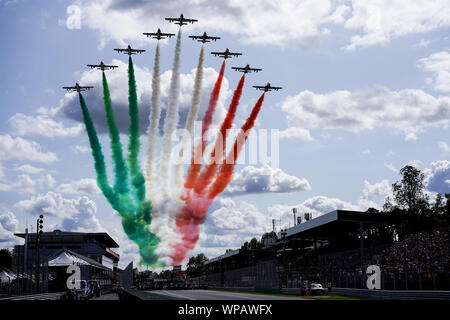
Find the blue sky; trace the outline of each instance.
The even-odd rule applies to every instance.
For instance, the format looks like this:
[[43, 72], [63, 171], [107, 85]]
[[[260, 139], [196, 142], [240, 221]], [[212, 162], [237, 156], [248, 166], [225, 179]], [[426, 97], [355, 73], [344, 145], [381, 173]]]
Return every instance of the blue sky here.
[[[182, 12], [188, 17], [198, 18], [199, 24], [183, 27], [182, 84], [191, 89], [200, 45], [187, 38], [187, 34], [209, 33], [223, 38], [216, 43], [206, 44], [205, 77], [202, 104], [203, 111], [221, 61], [208, 53], [226, 48], [243, 53], [240, 58], [227, 60], [224, 85], [215, 124], [219, 124], [240, 76], [231, 67], [249, 65], [263, 69], [261, 73], [248, 75], [235, 123], [240, 126], [260, 94], [250, 86], [270, 83], [284, 87], [281, 91], [267, 94], [256, 129], [278, 129], [282, 134], [279, 148], [280, 168], [263, 168], [262, 164], [240, 166], [232, 186], [242, 190], [253, 190], [252, 194], [227, 191], [211, 207], [199, 242], [193, 253], [204, 252], [211, 258], [271, 229], [271, 218], [281, 219], [285, 227], [292, 221], [290, 210], [294, 205], [302, 212], [311, 211], [315, 216], [338, 208], [366, 210], [369, 206], [380, 207], [390, 191], [390, 185], [398, 179], [398, 169], [410, 162], [425, 172], [430, 194], [450, 192], [450, 54], [449, 49], [450, 1], [382, 1], [372, 2], [343, 0], [335, 1], [261, 1], [123, 1], [115, 0], [79, 1], [53, 1], [1, 0], [0, 5], [0, 33], [3, 46], [0, 55], [0, 120], [0, 241], [2, 246], [11, 246], [17, 242], [11, 234], [20, 231], [40, 213], [45, 213], [47, 229], [60, 228], [75, 230], [105, 230], [120, 242], [123, 263], [138, 259], [136, 246], [125, 238], [118, 218], [96, 188], [93, 164], [83, 126], [76, 118], [80, 108], [72, 96], [60, 88], [80, 80], [82, 84], [92, 84], [97, 87], [85, 96], [91, 110], [97, 110], [96, 123], [102, 127], [100, 74], [85, 68], [87, 63], [123, 63], [123, 68], [108, 74], [116, 110], [126, 111], [125, 63], [127, 57], [111, 50], [128, 44], [148, 51], [142, 55], [133, 57], [136, 68], [141, 110], [148, 115], [155, 41], [143, 37], [141, 32], [154, 32], [159, 27], [164, 32], [175, 32], [177, 27], [164, 21], [164, 17], [177, 16]], [[161, 71], [169, 79], [173, 55], [174, 40], [162, 42]], [[107, 135], [101, 136], [107, 158], [109, 154]], [[143, 135], [141, 154], [144, 162], [146, 141]], [[190, 91], [182, 91], [182, 101], [188, 101]], [[189, 103], [181, 102], [180, 109], [186, 111]]]

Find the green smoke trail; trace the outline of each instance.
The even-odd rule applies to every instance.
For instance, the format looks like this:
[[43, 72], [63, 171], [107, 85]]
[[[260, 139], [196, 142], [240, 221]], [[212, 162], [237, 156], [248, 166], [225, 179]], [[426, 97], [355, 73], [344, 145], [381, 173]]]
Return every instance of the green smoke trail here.
[[[155, 252], [161, 239], [150, 231], [151, 217], [151, 210], [152, 206], [150, 201], [133, 201], [128, 193], [119, 194], [119, 190], [126, 190], [121, 184], [125, 184], [126, 188], [128, 179], [126, 167], [122, 157], [123, 171], [118, 173], [117, 163], [120, 168], [120, 159], [115, 157], [114, 153], [122, 153], [119, 136], [112, 109], [111, 107], [109, 91], [105, 77], [103, 77], [105, 106], [111, 139], [115, 141], [114, 148], [112, 140], [111, 143], [113, 153], [116, 175], [116, 180], [118, 176], [125, 179], [117, 185], [117, 191], [112, 188], [109, 184], [102, 150], [95, 127], [84, 99], [80, 92], [79, 96], [80, 104], [94, 159], [97, 178], [97, 184], [111, 205], [118, 213], [121, 216], [123, 228], [129, 239], [138, 245], [141, 258], [140, 264], [156, 267], [162, 267], [165, 265], [158, 261], [158, 257]], [[139, 144], [136, 153], [136, 155], [139, 151]]]
[[139, 114], [138, 107], [136, 86], [133, 63], [130, 55], [129, 60], [128, 74], [129, 94], [129, 107], [130, 125], [129, 129], [128, 160], [130, 170], [131, 180], [138, 201], [145, 201], [145, 179], [140, 167], [138, 158], [140, 146], [139, 133]]
[[119, 131], [116, 124], [115, 119], [114, 112], [112, 108], [112, 105], [109, 88], [105, 73], [103, 71], [102, 76], [103, 83], [104, 103], [105, 108], [107, 123], [109, 128], [110, 136], [110, 143], [115, 171], [115, 179], [114, 192], [121, 194], [128, 194], [130, 190], [128, 184], [128, 174], [126, 164], [123, 157], [122, 150], [122, 145], [120, 139]]
[[94, 159], [95, 164], [95, 168], [97, 175], [97, 183], [102, 192], [114, 209], [119, 210], [114, 206], [115, 200], [115, 196], [113, 190], [109, 184], [106, 169], [103, 152], [102, 151], [101, 145], [98, 139], [97, 133], [88, 109], [86, 105], [85, 101], [81, 93], [79, 93], [79, 99], [83, 117], [90, 144], [92, 151], [92, 155]]

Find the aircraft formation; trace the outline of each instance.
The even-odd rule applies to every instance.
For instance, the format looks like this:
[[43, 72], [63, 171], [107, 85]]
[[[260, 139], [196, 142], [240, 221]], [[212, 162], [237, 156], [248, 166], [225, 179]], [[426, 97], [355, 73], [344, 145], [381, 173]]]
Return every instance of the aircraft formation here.
[[[178, 18], [169, 17], [164, 19], [180, 26], [191, 24], [199, 21], [196, 19], [185, 18], [182, 13]], [[155, 32], [144, 32], [143, 35], [158, 40], [170, 38], [176, 34], [162, 32], [160, 28]], [[221, 39], [220, 37], [210, 36], [205, 32], [201, 35], [190, 35], [189, 38], [204, 43], [214, 41]], [[227, 47], [226, 50], [222, 52], [210, 52], [215, 56], [226, 59], [242, 55], [242, 53], [236, 52], [231, 52]], [[135, 49], [128, 45], [127, 48], [114, 48], [115, 51], [126, 54], [130, 56], [138, 53], [140, 54], [146, 51], [142, 49]], [[104, 71], [114, 69], [118, 67], [113, 65], [105, 65], [102, 60], [99, 65], [88, 64], [87, 66], [92, 69], [96, 69]], [[259, 68], [251, 68], [248, 63], [245, 67], [232, 67], [233, 70], [245, 73], [258, 72], [263, 70]], [[76, 85], [64, 87], [67, 91], [72, 90], [78, 92], [89, 90], [94, 87], [90, 86], [80, 86], [77, 82]], [[277, 91], [283, 88], [281, 87], [273, 87], [269, 82], [264, 86], [253, 86], [253, 88], [267, 92], [273, 90]]]

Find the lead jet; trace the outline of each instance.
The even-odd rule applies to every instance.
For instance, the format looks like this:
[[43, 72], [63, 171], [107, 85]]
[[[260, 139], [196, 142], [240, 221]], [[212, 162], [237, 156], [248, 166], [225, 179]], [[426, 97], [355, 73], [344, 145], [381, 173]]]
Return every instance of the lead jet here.
[[150, 37], [158, 40], [165, 39], [167, 37], [169, 38], [175, 35], [176, 34], [168, 33], [164, 33], [158, 28], [157, 32], [155, 33], [143, 33], [143, 35], [147, 35], [145, 36]]
[[268, 83], [264, 86], [252, 86], [258, 90], [263, 90], [261, 91], [267, 92], [273, 90], [277, 91], [283, 88], [281, 87], [272, 87], [270, 83]]
[[245, 73], [254, 72], [258, 72], [263, 70], [261, 69], [255, 68], [251, 68], [248, 63], [245, 67], [232, 67], [232, 69], [236, 70], [236, 71]]
[[125, 49], [115, 49], [117, 48], [113, 49], [119, 53], [122, 52], [129, 55], [130, 57], [133, 54], [139, 53], [140, 55], [143, 52], [145, 52], [145, 50], [137, 49], [132, 49], [130, 45], [127, 45], [129, 46]]
[[210, 42], [210, 40], [215, 41], [219, 39], [220, 39], [220, 37], [208, 36], [206, 32], [204, 32], [202, 36], [189, 36], [189, 38], [191, 38], [200, 42], [207, 43], [205, 42]]
[[242, 55], [242, 53], [236, 53], [230, 52], [228, 48], [225, 48], [227, 49], [223, 52], [212, 52], [210, 53], [216, 56], [223, 57], [225, 59], [229, 58], [229, 57]]
[[170, 22], [173, 22], [181, 26], [183, 25], [187, 25], [189, 23], [194, 24], [192, 23], [199, 21], [195, 19], [190, 19], [184, 18], [183, 14], [181, 14], [179, 18], [166, 18], [164, 19]]
[[77, 83], [76, 82], [75, 86], [69, 87], [63, 87], [61, 88], [68, 90], [66, 91], [70, 91], [70, 90], [79, 92], [84, 91], [90, 90], [90, 89], [94, 87], [92, 86], [81, 86]]
[[99, 65], [89, 65], [88, 63], [87, 67], [90, 67], [92, 69], [96, 68], [103, 71], [112, 69], [117, 68], [119, 67], [115, 65], [105, 65], [102, 60]]

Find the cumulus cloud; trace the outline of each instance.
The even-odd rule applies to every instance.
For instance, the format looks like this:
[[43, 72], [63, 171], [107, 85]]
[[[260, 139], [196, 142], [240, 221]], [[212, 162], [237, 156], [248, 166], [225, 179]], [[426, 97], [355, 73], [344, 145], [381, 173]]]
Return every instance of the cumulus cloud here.
[[0, 182], [0, 191], [7, 192], [17, 192], [21, 194], [25, 194], [27, 193], [32, 194], [36, 193], [36, 188], [43, 190], [48, 189], [54, 187], [55, 183], [56, 183], [54, 179], [51, 174], [46, 174], [42, 175], [37, 178], [33, 179], [29, 175], [25, 174], [21, 174], [13, 180], [15, 181], [8, 181], [1, 179]]
[[35, 196], [30, 199], [20, 201], [14, 204], [14, 209], [20, 212], [35, 216], [41, 215], [40, 214], [53, 216], [61, 218], [61, 228], [68, 231], [96, 231], [101, 229], [99, 222], [95, 214], [96, 214], [97, 209], [94, 201], [85, 196], [80, 196], [76, 198], [68, 199], [63, 197], [62, 194], [54, 192], [49, 192], [46, 194]]
[[64, 194], [74, 194], [79, 195], [83, 194], [92, 195], [97, 195], [95, 196], [101, 195], [101, 191], [98, 187], [95, 179], [86, 178], [75, 181], [65, 184], [61, 184], [57, 187], [56, 188], [57, 191]]
[[73, 147], [73, 150], [78, 153], [86, 153], [91, 151], [91, 148], [87, 146], [77, 145]]
[[263, 233], [267, 231], [270, 226], [267, 215], [261, 212], [253, 205], [244, 201], [238, 204], [230, 198], [220, 198], [215, 201], [210, 208], [207, 219], [202, 228], [199, 242], [195, 250], [190, 254], [193, 255], [197, 252], [202, 252], [209, 257], [213, 257], [224, 253], [225, 250], [230, 248], [235, 249], [240, 247], [244, 242], [249, 240], [253, 237], [260, 238]]
[[418, 65], [426, 71], [432, 73], [432, 78], [428, 80], [432, 86], [433, 86], [434, 90], [442, 92], [450, 92], [450, 52], [446, 51], [443, 51], [432, 54], [425, 58], [420, 59], [417, 61]]
[[19, 166], [14, 169], [16, 171], [18, 171], [30, 174], [37, 174], [43, 171], [43, 169], [42, 168], [38, 168], [28, 164], [23, 165]]
[[375, 87], [369, 90], [357, 92], [351, 92], [342, 90], [324, 94], [317, 94], [310, 91], [303, 91], [294, 96], [290, 96], [282, 103], [282, 109], [287, 115], [289, 121], [304, 128], [341, 129], [355, 132], [383, 127], [402, 130], [408, 139], [414, 138], [414, 135], [428, 126], [439, 126], [448, 125], [450, 117], [450, 97], [435, 97], [426, 93], [422, 90], [408, 89], [397, 91], [392, 91], [384, 87]]
[[302, 128], [294, 127], [290, 127], [286, 129], [279, 132], [279, 137], [282, 139], [298, 139], [306, 141], [314, 141], [314, 140], [310, 134], [310, 131], [306, 129]]
[[[97, 31], [102, 45], [110, 39], [122, 45], [130, 43], [143, 43], [142, 30], [152, 30], [163, 21], [163, 17], [175, 16], [182, 12], [188, 17], [196, 17], [200, 22], [190, 26], [190, 30], [197, 31], [225, 32], [237, 36], [242, 43], [283, 46], [294, 44], [301, 48], [310, 48], [318, 45], [322, 35], [333, 34], [335, 26], [346, 29], [350, 34], [350, 43], [344, 48], [352, 50], [358, 47], [386, 44], [392, 40], [406, 35], [423, 33], [450, 25], [448, 0], [440, 0], [424, 2], [420, 0], [408, 1], [407, 6], [403, 0], [384, 0], [374, 1], [352, 0], [323, 0], [319, 1], [301, 0], [297, 1], [281, 0], [275, 2], [267, 0], [259, 1], [239, 1], [229, 0], [221, 1], [193, 0], [149, 1], [103, 0], [91, 1], [79, 0], [69, 7], [65, 24], [70, 29], [81, 25]], [[176, 31], [176, 26], [167, 24], [168, 31]]]
[[[113, 60], [112, 64], [119, 66], [118, 70], [113, 73], [108, 73], [108, 80], [112, 101], [117, 123], [120, 131], [123, 133], [128, 133], [129, 118], [128, 113], [128, 84], [127, 71], [128, 65], [120, 60]], [[103, 95], [101, 77], [97, 71], [92, 70], [82, 72], [80, 79], [80, 85], [93, 85], [95, 88], [86, 94], [86, 101], [93, 119], [96, 124], [98, 132], [103, 133], [108, 132], [103, 103]], [[148, 127], [150, 109], [151, 93], [151, 72], [145, 68], [141, 68], [135, 63], [135, 73], [137, 85], [137, 92], [140, 115], [139, 114], [141, 132], [144, 133]], [[190, 108], [195, 74], [195, 69], [188, 74], [181, 74], [180, 81], [181, 92], [179, 102], [180, 127], [184, 128], [185, 122]], [[61, 105], [58, 114], [77, 121], [82, 122], [82, 117], [81, 110], [79, 106], [78, 96], [74, 93], [67, 93], [61, 101]], [[219, 73], [211, 68], [204, 68], [201, 103], [198, 119], [202, 118], [208, 104], [210, 93]], [[230, 95], [228, 79], [224, 78], [221, 92], [215, 115], [213, 121], [217, 123], [224, 118], [226, 111], [224, 106], [226, 100]], [[165, 117], [169, 91], [171, 70], [161, 73], [161, 97], [162, 117]], [[161, 129], [163, 122], [160, 122]]]
[[450, 7], [447, 0], [428, 1], [414, 0], [409, 1], [397, 0], [381, 0], [375, 1], [351, 0], [351, 16], [345, 21], [344, 26], [347, 30], [359, 33], [351, 36], [351, 43], [344, 48], [349, 50], [353, 50], [358, 47], [382, 44], [387, 44], [392, 40], [406, 35], [423, 33], [440, 28], [450, 26]]
[[45, 163], [49, 163], [58, 160], [57, 156], [51, 152], [43, 152], [40, 145], [36, 142], [32, 141], [31, 142], [20, 137], [14, 138], [7, 134], [3, 134], [5, 135], [0, 135], [0, 160], [7, 160], [11, 159], [18, 160], [26, 160]]
[[429, 191], [435, 192], [443, 194], [450, 193], [450, 161], [446, 160], [439, 160], [431, 163], [431, 168], [424, 169], [425, 180], [425, 184], [426, 184]]
[[[301, 47], [310, 47], [315, 45], [325, 26], [342, 23], [349, 10], [348, 6], [344, 5], [339, 1], [297, 1], [281, 0], [276, 2], [270, 1], [235, 1], [231, 0], [223, 1], [184, 1], [180, 0], [164, 1], [134, 1], [114, 0], [86, 1], [81, 0], [77, 2], [82, 9], [82, 25], [98, 31], [103, 41], [112, 40], [123, 45], [131, 41], [135, 43], [143, 42], [142, 29], [151, 31], [158, 25], [162, 23], [164, 17], [178, 16], [179, 12], [183, 12], [186, 17], [195, 17], [200, 22], [190, 26], [190, 30], [197, 31], [211, 30], [211, 32], [225, 32], [238, 36], [240, 41], [248, 43], [271, 45], [282, 45], [294, 43]], [[176, 26], [167, 24], [166, 28], [170, 31], [175, 31]]]
[[223, 194], [226, 195], [239, 195], [253, 193], [261, 193], [272, 192], [283, 193], [288, 192], [310, 190], [311, 187], [308, 181], [304, 178], [300, 178], [287, 174], [279, 168], [275, 169], [267, 165], [258, 168], [253, 166], [247, 166], [235, 173], [233, 179]]
[[0, 244], [4, 247], [7, 243], [12, 242], [16, 240], [13, 234], [13, 233], [17, 231], [18, 225], [18, 221], [13, 213], [9, 210], [5, 208], [2, 208], [0, 212]]
[[83, 126], [79, 124], [73, 127], [65, 127], [62, 122], [58, 122], [52, 119], [47, 115], [28, 116], [21, 113], [17, 113], [8, 120], [12, 129], [12, 133], [16, 135], [22, 136], [29, 135], [39, 135], [47, 137], [55, 137], [76, 136], [80, 135], [84, 131]]

